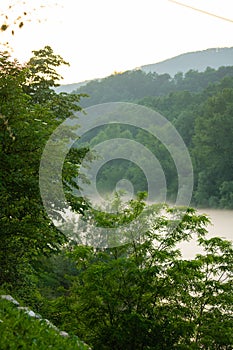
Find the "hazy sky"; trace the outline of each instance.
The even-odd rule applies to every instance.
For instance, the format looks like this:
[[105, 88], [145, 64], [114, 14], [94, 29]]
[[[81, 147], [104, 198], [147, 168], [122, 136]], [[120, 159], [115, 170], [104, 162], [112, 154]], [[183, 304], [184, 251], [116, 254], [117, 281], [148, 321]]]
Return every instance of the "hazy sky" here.
[[[26, 22], [21, 30], [15, 30], [15, 35], [11, 36], [9, 30], [1, 34], [1, 43], [8, 39], [15, 52], [15, 56], [21, 60], [29, 58], [33, 49], [39, 49], [47, 45], [53, 46], [54, 51], [70, 62], [71, 66], [61, 71], [64, 77], [64, 83], [71, 83], [109, 75], [116, 71], [124, 71], [146, 64], [155, 63], [182, 53], [216, 47], [233, 47], [233, 23], [209, 16], [191, 9], [183, 7], [168, 0], [49, 0], [29, 0], [23, 1], [0, 0], [0, 12], [6, 14], [13, 19], [24, 12], [34, 8], [31, 22]], [[233, 0], [179, 0], [183, 3], [233, 20]], [[11, 11], [7, 10], [8, 6], [15, 3], [19, 3]], [[39, 9], [40, 4], [49, 5]], [[37, 23], [40, 18], [42, 23]]]

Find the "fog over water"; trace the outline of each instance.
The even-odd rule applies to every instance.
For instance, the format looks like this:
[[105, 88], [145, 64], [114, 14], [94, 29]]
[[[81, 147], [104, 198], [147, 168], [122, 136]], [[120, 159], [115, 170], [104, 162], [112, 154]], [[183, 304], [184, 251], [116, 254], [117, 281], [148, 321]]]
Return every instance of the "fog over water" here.
[[[212, 224], [208, 225], [207, 230], [208, 228], [208, 233], [207, 238], [210, 238], [216, 236], [229, 240], [233, 241], [233, 211], [231, 210], [206, 209], [198, 209], [198, 213], [207, 215], [211, 221]], [[201, 251], [197, 244], [195, 240], [182, 244], [181, 246], [183, 257], [188, 259], [190, 258], [194, 258], [196, 254], [201, 252]]]
[[[216, 236], [225, 239], [233, 241], [233, 210], [211, 209], [197, 209], [197, 213], [206, 215], [210, 219], [211, 223], [206, 227], [208, 232], [207, 238], [216, 237]], [[188, 242], [184, 242], [178, 246], [181, 248], [183, 259], [191, 259], [195, 258], [196, 254], [203, 252], [196, 242], [196, 239], [193, 239]], [[91, 198], [92, 206], [96, 209], [100, 209], [105, 201], [107, 199], [103, 197], [103, 202], [98, 198]], [[133, 198], [133, 194], [128, 192], [127, 195], [123, 195], [124, 202], [126, 202]], [[69, 211], [68, 216], [70, 219], [72, 216], [70, 212]], [[106, 208], [102, 211], [106, 211]], [[110, 196], [112, 199], [114, 198]]]

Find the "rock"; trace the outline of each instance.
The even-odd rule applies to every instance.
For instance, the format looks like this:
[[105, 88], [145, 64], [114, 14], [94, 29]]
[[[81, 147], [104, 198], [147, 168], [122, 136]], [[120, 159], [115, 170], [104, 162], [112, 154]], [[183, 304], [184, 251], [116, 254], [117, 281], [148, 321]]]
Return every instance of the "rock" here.
[[1, 298], [9, 301], [18, 306], [20, 305], [18, 301], [14, 299], [11, 295], [1, 295]]
[[47, 319], [42, 319], [41, 321], [47, 322], [46, 323], [47, 325], [52, 328], [56, 331], [59, 332], [59, 330], [52, 322]]
[[40, 319], [42, 318], [41, 315], [37, 314], [33, 311], [31, 310], [27, 307], [18, 307], [19, 311], [20, 310], [26, 311], [24, 312], [27, 313], [29, 316]]
[[59, 334], [64, 337], [68, 337], [70, 335], [68, 333], [64, 331], [60, 331]]

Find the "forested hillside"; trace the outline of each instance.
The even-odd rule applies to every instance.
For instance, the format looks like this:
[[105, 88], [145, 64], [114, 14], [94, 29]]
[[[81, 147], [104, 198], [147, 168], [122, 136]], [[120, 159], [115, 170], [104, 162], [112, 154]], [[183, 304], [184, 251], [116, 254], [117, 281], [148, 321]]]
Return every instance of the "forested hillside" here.
[[[1, 233], [0, 248], [0, 278], [1, 294], [12, 294], [22, 305], [33, 309], [45, 319], [49, 319], [55, 326], [69, 333], [70, 338], [62, 339], [46, 326], [21, 314], [0, 300], [1, 312], [0, 330], [3, 349], [45, 349], [86, 348], [74, 335], [79, 337], [95, 350], [132, 349], [155, 350], [186, 349], [227, 350], [232, 348], [232, 243], [216, 237], [207, 240], [205, 228], [209, 221], [206, 216], [197, 214], [193, 208], [173, 208], [163, 204], [145, 205], [146, 193], [142, 193], [142, 173], [119, 160], [118, 170], [128, 172], [129, 178], [134, 177], [135, 190], [139, 192], [134, 200], [124, 203], [118, 193], [112, 203], [116, 211], [112, 214], [96, 210], [85, 201], [72, 195], [72, 188], [78, 186], [74, 180], [79, 173], [80, 165], [89, 147], [71, 148], [63, 164], [62, 176], [54, 166], [51, 181], [56, 183], [61, 175], [67, 201], [87, 225], [88, 231], [64, 234], [50, 221], [42, 201], [39, 183], [40, 163], [43, 150], [52, 132], [68, 117], [81, 110], [79, 105], [82, 94], [56, 94], [53, 89], [60, 77], [55, 68], [66, 63], [61, 56], [54, 54], [50, 46], [34, 52], [32, 58], [23, 66], [12, 60], [10, 54], [5, 52], [0, 55], [0, 145], [1, 155], [0, 172], [1, 200], [0, 223]], [[233, 77], [226, 78], [199, 92], [179, 91], [160, 96], [145, 97], [136, 101], [161, 111], [174, 123], [189, 147], [196, 165], [197, 180], [194, 201], [231, 207], [232, 165], [228, 160], [231, 150], [233, 95]], [[132, 128], [123, 131], [125, 137], [135, 137], [154, 151], [164, 168], [169, 181], [168, 190], [171, 200], [174, 195], [177, 185], [174, 165], [163, 145], [146, 134]], [[124, 245], [99, 248], [96, 227], [117, 228]], [[190, 260], [184, 260], [179, 244], [188, 241], [195, 237], [203, 253]], [[107, 125], [101, 132], [91, 137], [92, 144], [107, 137], [114, 132], [114, 138], [122, 132], [120, 125]], [[62, 220], [63, 203], [55, 193], [48, 193], [48, 200], [52, 201], [57, 222]], [[110, 163], [110, 168], [102, 168], [106, 181], [98, 183], [102, 191], [111, 190], [113, 184], [108, 181], [109, 170], [114, 181], [119, 176], [119, 172], [115, 175]], [[94, 236], [94, 246], [89, 246], [79, 238], [80, 233]], [[68, 138], [76, 140], [77, 136], [69, 129]], [[48, 167], [54, 164], [54, 157], [47, 157]]]
[[116, 101], [130, 101], [134, 102], [141, 98], [149, 96], [160, 96], [167, 95], [172, 92], [183, 91], [196, 92], [200, 92], [211, 84], [220, 82], [224, 77], [233, 77], [233, 66], [226, 67], [222, 66], [217, 70], [208, 67], [204, 72], [200, 72], [193, 70], [191, 70], [184, 74], [179, 71], [173, 78], [168, 74], [146, 73], [140, 70], [128, 71], [123, 73], [115, 74], [100, 80], [93, 80], [73, 92], [84, 93], [89, 94], [89, 98], [85, 99], [81, 102], [82, 107], [87, 107], [95, 104]]
[[[109, 162], [100, 169], [100, 179], [88, 178], [93, 161], [100, 158], [90, 148], [99, 142], [120, 137], [138, 141], [140, 150], [144, 144], [156, 156], [164, 171], [167, 180], [168, 200], [172, 203], [176, 194], [178, 179], [176, 165], [164, 144], [150, 134], [132, 124], [129, 128], [114, 121], [108, 123], [101, 129], [95, 128], [94, 120], [89, 118], [90, 134], [86, 130], [82, 141], [77, 132], [83, 127], [72, 122], [90, 117], [81, 107], [108, 101], [132, 101], [135, 108], [159, 111], [175, 126], [182, 136], [191, 154], [195, 172], [194, 204], [233, 208], [232, 118], [233, 112], [233, 67], [223, 67], [216, 71], [209, 68], [202, 74], [192, 70], [184, 75], [178, 73], [173, 79], [168, 75], [146, 74], [141, 71], [128, 72], [112, 76], [100, 82], [91, 82], [73, 94], [54, 92], [61, 78], [57, 70], [68, 63], [49, 46], [33, 51], [31, 58], [22, 64], [12, 55], [6, 44], [0, 54], [0, 350], [48, 350], [83, 349], [108, 350], [231, 350], [233, 346], [233, 251], [232, 242], [222, 239], [222, 229], [216, 237], [208, 237], [207, 226], [210, 222], [207, 216], [187, 205], [182, 207], [164, 203], [148, 203], [147, 183], [142, 171], [130, 162], [117, 158], [114, 163]], [[21, 2], [26, 5], [25, 12], [20, 5], [19, 17], [14, 7], [19, 1], [10, 1], [5, 15], [1, 14], [0, 33], [10, 32], [13, 38], [16, 31], [24, 27], [25, 22], [32, 21], [34, 27], [38, 7], [33, 3], [32, 12], [26, 8], [30, 2]], [[77, 195], [84, 184], [89, 186], [93, 183], [104, 195], [114, 189], [113, 196], [103, 206], [95, 205], [83, 195]], [[132, 181], [136, 195], [128, 200], [114, 187], [122, 176]], [[193, 250], [193, 238], [197, 243], [198, 253], [192, 257], [185, 258], [181, 246], [189, 243]], [[186, 161], [179, 150], [176, 155], [182, 165]], [[168, 131], [166, 122], [158, 131]], [[82, 163], [87, 171], [82, 173]], [[50, 152], [45, 153], [49, 143]], [[60, 228], [65, 222], [66, 230]], [[80, 51], [84, 46], [79, 42]], [[50, 11], [54, 20], [54, 10]], [[174, 145], [171, 137], [169, 145]]]
[[[217, 70], [207, 68], [205, 72], [190, 71], [185, 74], [177, 73], [173, 79], [167, 74], [160, 75], [156, 74], [146, 74], [140, 70], [127, 72], [109, 77], [99, 82], [94, 81], [79, 89], [78, 93], [87, 93], [90, 97], [85, 99], [81, 104], [86, 107], [95, 104], [115, 101], [127, 101], [140, 104], [156, 110], [168, 119], [177, 129], [187, 146], [192, 158], [195, 176], [195, 186], [193, 194], [192, 204], [199, 207], [210, 207], [233, 208], [233, 165], [231, 161], [233, 130], [233, 104], [232, 100], [233, 88], [233, 67], [222, 67]], [[173, 201], [177, 187], [177, 181], [176, 170], [168, 152], [158, 141], [142, 135], [141, 130], [139, 133], [129, 128], [128, 133], [128, 138], [135, 138], [139, 142], [143, 142], [154, 151], [161, 163], [165, 172], [168, 185], [168, 192], [169, 200]], [[123, 175], [133, 183], [136, 189], [147, 190], [145, 178], [142, 173], [131, 164], [119, 160], [117, 172], [113, 177], [114, 171], [111, 162], [102, 170], [99, 186], [103, 191], [111, 191], [114, 186], [114, 182]], [[98, 141], [107, 139], [111, 133], [110, 129], [114, 126], [108, 126], [98, 139]], [[120, 136], [119, 130], [114, 134]]]
[[[148, 64], [136, 68], [143, 72], [148, 73], [155, 73], [159, 75], [168, 74], [173, 77], [179, 72], [184, 74], [191, 70], [200, 72], [204, 72], [207, 67], [218, 69], [224, 66], [232, 66], [233, 60], [233, 47], [227, 47], [225, 48], [214, 48], [200, 51], [192, 52], [185, 53], [162, 61], [157, 63]], [[71, 92], [88, 83], [88, 81], [82, 81], [84, 82], [69, 84], [64, 84], [54, 90], [60, 92]], [[97, 81], [101, 81], [105, 79], [94, 79]], [[134, 70], [129, 71], [133, 72]]]

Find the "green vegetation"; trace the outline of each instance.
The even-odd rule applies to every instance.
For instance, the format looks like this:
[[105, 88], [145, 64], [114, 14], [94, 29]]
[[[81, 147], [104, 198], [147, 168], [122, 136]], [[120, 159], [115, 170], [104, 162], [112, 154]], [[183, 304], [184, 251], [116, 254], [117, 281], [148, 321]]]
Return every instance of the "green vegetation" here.
[[45, 320], [33, 318], [26, 314], [23, 310], [19, 310], [12, 304], [8, 301], [0, 299], [0, 331], [1, 335], [0, 340], [0, 348], [3, 350], [12, 349], [10, 350], [21, 349], [27, 350], [30, 349], [38, 349], [43, 350], [52, 349], [61, 350], [65, 349], [72, 350], [88, 350], [90, 348], [74, 336], [64, 337], [58, 334], [58, 332], [51, 327]]
[[[171, 208], [163, 204], [146, 206], [144, 193], [139, 193], [137, 198], [123, 204], [118, 194], [114, 201], [115, 212], [108, 214], [103, 211], [93, 210], [87, 203], [72, 195], [72, 188], [79, 189], [74, 179], [79, 173], [82, 160], [89, 146], [78, 145], [70, 151], [65, 160], [62, 176], [65, 193], [70, 204], [84, 219], [88, 234], [94, 237], [95, 248], [83, 245], [74, 237], [70, 240], [52, 225], [47, 216], [40, 196], [39, 185], [39, 164], [44, 147], [51, 134], [62, 121], [81, 110], [80, 103], [81, 94], [55, 94], [54, 88], [60, 78], [55, 69], [66, 62], [47, 45], [45, 48], [34, 52], [32, 58], [22, 66], [5, 51], [0, 56], [0, 234], [0, 285], [5, 294], [10, 294], [59, 328], [69, 333], [71, 337], [63, 338], [44, 321], [32, 318], [5, 300], [0, 300], [0, 349], [87, 349], [77, 336], [96, 350], [183, 350], [231, 350], [233, 345], [232, 331], [233, 297], [232, 291], [233, 253], [232, 243], [216, 237], [207, 240], [205, 227], [209, 219], [190, 208]], [[169, 76], [146, 75], [140, 71], [109, 78], [112, 83], [106, 89], [106, 98], [114, 94], [116, 100], [125, 92], [124, 100], [133, 100], [160, 111], [176, 126], [190, 150], [194, 161], [196, 180], [193, 200], [198, 204], [232, 208], [233, 165], [229, 161], [231, 155], [233, 95], [233, 72], [231, 67], [217, 71], [209, 70], [202, 74], [190, 71], [184, 78], [177, 74], [172, 82]], [[134, 128], [123, 129], [118, 125], [108, 125], [99, 133], [85, 136], [92, 145], [112, 136], [136, 139], [154, 152], [166, 171], [169, 195], [172, 200], [177, 187], [177, 181], [174, 164], [165, 147], [157, 140]], [[111, 191], [123, 172], [135, 185], [136, 192], [141, 189], [143, 174], [136, 168], [119, 160], [117, 174], [111, 163], [101, 171], [100, 191]], [[117, 228], [122, 244], [113, 248], [100, 248], [94, 227]], [[184, 260], [180, 250], [180, 244], [192, 238], [196, 238], [203, 251], [191, 260]], [[142, 80], [146, 83], [157, 83], [155, 91], [161, 88], [162, 94], [152, 93], [136, 84]], [[124, 77], [125, 90], [118, 88], [118, 96], [110, 86]], [[64, 205], [58, 198], [53, 197], [61, 212]], [[191, 87], [188, 91], [183, 91], [185, 84]], [[142, 91], [131, 92], [131, 86]], [[219, 73], [222, 77], [230, 75], [219, 82]], [[61, 213], [57, 211], [57, 220], [61, 219]], [[75, 135], [70, 131], [69, 137], [73, 139]], [[174, 90], [169, 92], [171, 85]]]
[[89, 98], [82, 101], [81, 106], [86, 107], [101, 103], [117, 101], [132, 101], [134, 102], [145, 97], [151, 97], [168, 95], [171, 93], [181, 91], [200, 92], [207, 88], [211, 84], [219, 83], [223, 79], [229, 77], [233, 77], [233, 67], [229, 66], [230, 67], [221, 67], [217, 70], [209, 67], [204, 72], [200, 72], [193, 70], [189, 70], [186, 74], [179, 72], [172, 78], [168, 73], [159, 75], [156, 72], [147, 74], [141, 70], [134, 70], [112, 75], [104, 79], [91, 81], [75, 91], [79, 93], [85, 93], [89, 95]]
[[[78, 104], [81, 95], [56, 94], [53, 89], [60, 77], [55, 68], [63, 64], [67, 64], [59, 55], [55, 55], [50, 47], [46, 46], [44, 49], [34, 52], [34, 56], [25, 65], [21, 65], [6, 52], [0, 53], [0, 191], [0, 225], [1, 229], [0, 252], [0, 284], [7, 292], [38, 311], [43, 299], [36, 286], [38, 266], [42, 257], [56, 253], [66, 241], [66, 237], [51, 224], [47, 216], [40, 196], [39, 183], [39, 165], [44, 146], [53, 130], [65, 119], [81, 109]], [[85, 153], [84, 149], [74, 150], [68, 155], [64, 165], [64, 184], [66, 193], [69, 194], [72, 183], [72, 177], [77, 174], [77, 167]], [[6, 339], [6, 344], [0, 348], [16, 348], [11, 343], [14, 336], [16, 340], [22, 328], [22, 339], [26, 331], [22, 327], [23, 319], [12, 333], [5, 326], [9, 327], [9, 323], [2, 323], [3, 330], [9, 333], [9, 337], [1, 334], [1, 340]], [[85, 204], [81, 205], [78, 200], [70, 196], [70, 202], [82, 210]], [[40, 345], [47, 349], [46, 343]], [[25, 339], [24, 349], [28, 344]], [[64, 203], [59, 203], [61, 208]], [[29, 319], [26, 326], [29, 327]], [[47, 332], [45, 328], [41, 332]], [[30, 332], [29, 342], [32, 336]]]
[[[119, 247], [104, 249], [96, 249], [71, 243], [62, 250], [62, 254], [47, 261], [40, 277], [40, 289], [42, 294], [46, 295], [46, 301], [42, 309], [44, 314], [60, 327], [72, 333], [77, 331], [80, 337], [97, 350], [146, 349], [183, 349], [230, 350], [233, 344], [232, 329], [233, 321], [232, 314], [233, 296], [232, 292], [233, 248], [230, 242], [217, 238], [207, 239], [205, 226], [209, 220], [204, 216], [199, 215], [192, 209], [183, 210], [154, 205], [147, 208], [143, 216], [138, 219], [136, 213], [141, 212], [144, 207], [142, 197], [130, 204], [134, 209], [134, 214], [130, 211], [135, 221], [126, 229], [122, 228], [121, 233], [132, 240]], [[189, 241], [192, 237], [196, 237], [203, 252], [191, 260], [183, 260], [179, 247], [180, 242]], [[112, 216], [97, 215], [96, 222], [112, 227]], [[118, 203], [123, 214], [119, 214], [118, 220], [129, 219], [129, 212], [122, 210], [120, 201]]]
[[[67, 63], [59, 56], [54, 54], [50, 46], [34, 52], [34, 56], [23, 67], [16, 61], [12, 61], [8, 53], [2, 53], [0, 57], [0, 150], [1, 157], [0, 168], [0, 195], [1, 205], [0, 222], [1, 226], [0, 259], [1, 270], [0, 283], [6, 283], [13, 288], [17, 286], [19, 291], [22, 286], [22, 293], [25, 293], [25, 285], [33, 283], [33, 269], [32, 262], [36, 264], [38, 256], [42, 254], [48, 254], [57, 250], [60, 244], [65, 243], [65, 237], [51, 225], [45, 213], [39, 190], [39, 167], [41, 155], [46, 142], [54, 129], [65, 119], [80, 108], [77, 103], [80, 99], [80, 95], [69, 95], [63, 94], [57, 95], [52, 89], [60, 78], [54, 69], [59, 65]], [[64, 179], [67, 193], [69, 189], [72, 174], [76, 174], [73, 163], [78, 164], [82, 156], [82, 150], [73, 150], [65, 162]]]
[[[132, 71], [108, 77], [99, 82], [95, 81], [91, 82], [76, 91], [86, 93], [91, 97], [84, 100], [83, 106], [113, 101], [127, 101], [137, 103], [153, 109], [167, 118], [176, 128], [182, 137], [188, 148], [192, 159], [195, 177], [195, 186], [192, 201], [192, 206], [233, 209], [232, 191], [233, 181], [232, 155], [233, 119], [232, 120], [233, 106], [232, 100], [233, 92], [233, 67], [221, 67], [217, 70], [207, 68], [205, 72], [190, 71], [185, 74], [178, 73], [172, 78], [167, 74], [160, 75], [153, 73], [146, 74], [141, 71]], [[126, 137], [135, 140], [149, 148], [158, 158], [166, 176], [169, 202], [173, 202], [177, 191], [177, 178], [176, 169], [168, 151], [159, 141], [137, 128], [110, 125], [101, 130], [99, 134], [92, 136], [92, 144], [109, 139], [113, 134], [119, 137]], [[147, 191], [147, 185], [144, 176], [139, 168], [133, 168], [131, 163], [126, 164], [125, 160], [119, 160], [114, 169], [111, 162], [104, 167], [99, 177], [99, 187], [102, 192], [110, 192], [119, 178], [126, 178], [134, 184], [135, 191]]]

